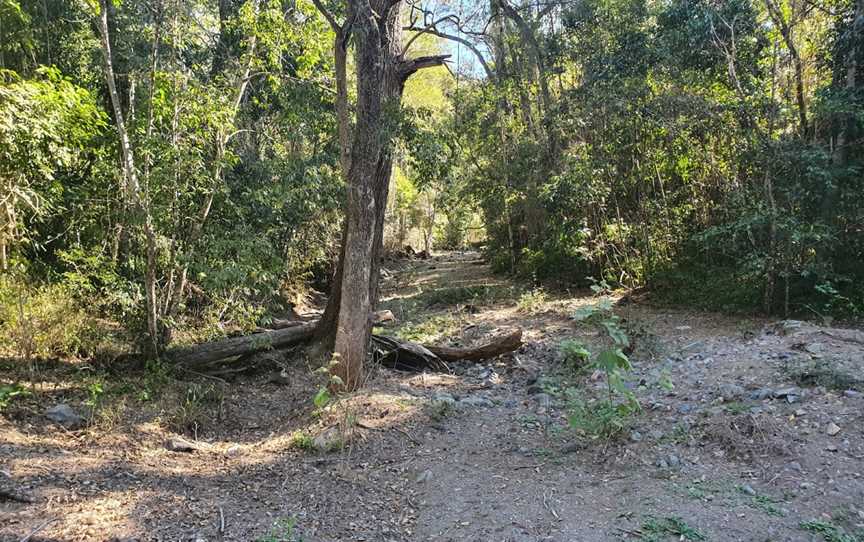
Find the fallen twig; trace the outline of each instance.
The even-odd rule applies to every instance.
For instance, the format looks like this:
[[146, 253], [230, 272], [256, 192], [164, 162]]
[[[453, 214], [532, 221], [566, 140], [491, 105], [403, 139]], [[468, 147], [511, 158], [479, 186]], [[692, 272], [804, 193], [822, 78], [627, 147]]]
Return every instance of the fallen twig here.
[[58, 520], [56, 518], [52, 518], [45, 521], [27, 534], [22, 538], [21, 538], [19, 542], [27, 542], [36, 534], [52, 523]]

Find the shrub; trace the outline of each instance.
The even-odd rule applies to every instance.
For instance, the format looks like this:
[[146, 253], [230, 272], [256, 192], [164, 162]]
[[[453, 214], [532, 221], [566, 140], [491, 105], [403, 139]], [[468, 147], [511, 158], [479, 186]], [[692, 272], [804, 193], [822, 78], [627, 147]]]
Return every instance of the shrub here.
[[83, 307], [82, 303], [77, 302], [69, 288], [62, 284], [33, 287], [16, 278], [5, 277], [0, 279], [0, 351], [25, 359], [65, 356], [86, 356], [94, 352], [100, 335], [96, 320]]

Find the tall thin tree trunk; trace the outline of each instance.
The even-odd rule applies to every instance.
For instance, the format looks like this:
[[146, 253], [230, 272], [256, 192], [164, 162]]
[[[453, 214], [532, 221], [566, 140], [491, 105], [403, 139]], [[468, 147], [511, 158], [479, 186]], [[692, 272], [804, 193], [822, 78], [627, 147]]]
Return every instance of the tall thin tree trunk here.
[[115, 125], [121, 148], [126, 194], [127, 199], [140, 217], [145, 237], [146, 255], [145, 284], [147, 323], [150, 354], [159, 355], [159, 342], [156, 288], [156, 273], [157, 257], [156, 236], [146, 196], [142, 192], [138, 178], [132, 146], [126, 128], [122, 107], [116, 86], [107, 16], [106, 0], [100, 0], [97, 18], [97, 25], [100, 34], [105, 73], [111, 102], [115, 118]]

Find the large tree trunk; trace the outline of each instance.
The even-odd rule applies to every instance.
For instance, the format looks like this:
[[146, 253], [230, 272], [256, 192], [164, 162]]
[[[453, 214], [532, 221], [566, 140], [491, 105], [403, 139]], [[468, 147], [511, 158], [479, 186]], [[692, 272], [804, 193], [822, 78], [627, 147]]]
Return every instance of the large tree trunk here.
[[[346, 211], [341, 258], [337, 268], [337, 281], [327, 309], [321, 334], [324, 341], [329, 338], [331, 321], [335, 320], [334, 354], [339, 358], [331, 371], [342, 380], [342, 389], [354, 389], [362, 383], [364, 364], [371, 334], [371, 322], [369, 318], [377, 299], [381, 248], [383, 244], [383, 224], [392, 166], [391, 143], [394, 117], [398, 112], [405, 80], [419, 69], [443, 64], [448, 55], [419, 58], [407, 61], [402, 58], [401, 0], [350, 0], [348, 7], [350, 24], [345, 23], [352, 33], [356, 49], [357, 91], [356, 119], [353, 134], [349, 135], [347, 119], [347, 92], [337, 92], [337, 101], [344, 109], [340, 114], [340, 143], [352, 137], [350, 156], [340, 155], [342, 166], [348, 162]], [[347, 32], [318, 1], [314, 0], [318, 9], [326, 18], [338, 36]], [[347, 40], [342, 39], [335, 43], [337, 62]], [[337, 79], [345, 82], [344, 66], [337, 66]]]

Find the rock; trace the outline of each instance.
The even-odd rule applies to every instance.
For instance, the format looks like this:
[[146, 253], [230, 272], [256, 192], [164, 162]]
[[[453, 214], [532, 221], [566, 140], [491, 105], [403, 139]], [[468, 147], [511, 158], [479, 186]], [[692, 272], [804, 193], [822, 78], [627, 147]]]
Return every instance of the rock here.
[[838, 435], [841, 431], [841, 428], [834, 423], [835, 422], [831, 422], [826, 426], [825, 433], [830, 436], [834, 436]]
[[175, 437], [167, 440], [164, 445], [167, 450], [174, 452], [190, 453], [198, 450], [200, 448], [195, 444], [179, 437]]
[[724, 401], [729, 402], [736, 401], [744, 397], [745, 393], [744, 388], [740, 386], [735, 384], [728, 383], [720, 386], [719, 388], [719, 392]]
[[72, 408], [65, 404], [58, 404], [45, 411], [45, 416], [52, 421], [62, 426], [67, 429], [76, 429], [82, 427], [86, 420], [72, 409]]
[[789, 335], [801, 330], [804, 324], [802, 321], [794, 320], [785, 320], [777, 323], [777, 329], [780, 335]]
[[761, 388], [756, 390], [750, 394], [750, 398], [754, 400], [764, 400], [773, 397], [775, 391], [770, 388]]
[[538, 394], [533, 398], [537, 401], [538, 405], [542, 408], [551, 408], [552, 404], [552, 399], [550, 395], [543, 393]]
[[463, 398], [458, 401], [458, 406], [463, 407], [467, 407], [480, 408], [491, 407], [495, 405], [488, 399], [484, 397], [476, 396], [469, 396]]
[[804, 348], [807, 352], [811, 354], [818, 355], [822, 354], [824, 350], [824, 344], [820, 343], [810, 343], [812, 344], [807, 344]]
[[457, 403], [455, 399], [451, 394], [441, 392], [436, 394], [433, 398], [433, 403], [437, 403], [442, 405], [453, 406]]
[[633, 431], [630, 435], [630, 440], [634, 442], [640, 442], [644, 439], [641, 433], [637, 431]]
[[665, 435], [663, 431], [656, 429], [649, 431], [648, 436], [653, 440], [658, 440], [662, 439]]
[[669, 454], [666, 456], [662, 457], [658, 460], [656, 464], [659, 468], [664, 469], [678, 469], [681, 465], [681, 460], [677, 455], [673, 454]]
[[757, 493], [753, 487], [748, 484], [745, 484], [740, 487], [741, 492], [747, 495], [751, 496], [755, 496], [758, 494]]
[[427, 469], [422, 472], [415, 478], [415, 482], [418, 484], [426, 483], [432, 479], [432, 470]]
[[229, 457], [235, 457], [241, 455], [242, 451], [242, 448], [238, 445], [232, 445], [225, 451], [225, 455]]
[[826, 445], [826, 450], [830, 452], [836, 452], [838, 451], [838, 447], [835, 445], [831, 444], [827, 446]]
[[270, 375], [268, 382], [273, 383], [279, 385], [287, 385], [291, 383], [291, 381], [288, 374], [284, 370], [279, 372], [275, 372]]
[[800, 463], [792, 461], [794, 462], [787, 463], [786, 468], [795, 472], [802, 473], [803, 469]]
[[857, 398], [861, 397], [862, 393], [855, 390], [850, 390], [852, 389], [848, 390], [845, 390], [843, 393], [844, 397], [849, 398]]
[[794, 403], [798, 401], [802, 394], [802, 390], [796, 387], [790, 387], [782, 389], [775, 390], [773, 396], [778, 399], [785, 399], [789, 404]]
[[688, 414], [692, 412], [693, 410], [693, 406], [685, 403], [685, 404], [678, 405], [677, 409], [675, 410], [680, 414]]
[[322, 452], [329, 452], [341, 449], [350, 439], [351, 433], [343, 433], [338, 427], [334, 426], [326, 429], [313, 438], [313, 447]]

